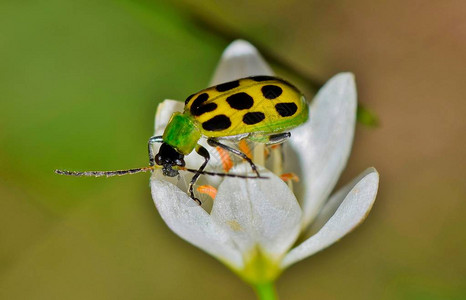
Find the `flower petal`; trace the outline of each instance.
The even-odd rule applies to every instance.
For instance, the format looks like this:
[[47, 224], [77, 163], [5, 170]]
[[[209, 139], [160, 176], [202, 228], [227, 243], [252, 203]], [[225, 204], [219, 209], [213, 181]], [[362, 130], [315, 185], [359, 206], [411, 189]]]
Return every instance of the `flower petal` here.
[[[257, 247], [270, 258], [278, 260], [294, 243], [299, 233], [301, 214], [301, 210], [294, 195], [282, 180], [271, 172], [265, 169], [260, 169], [261, 174], [269, 179], [253, 179], [227, 178], [220, 186], [212, 209], [211, 216], [228, 231], [241, 251], [246, 254]], [[254, 175], [251, 171], [247, 172], [250, 168], [249, 164], [244, 163], [232, 169], [232, 173]]]
[[318, 233], [306, 240], [288, 253], [285, 257], [281, 264], [283, 268], [287, 267], [294, 263], [303, 259], [329, 246], [337, 241], [352, 230], [364, 220], [368, 214], [375, 200], [378, 188], [379, 178], [377, 171], [373, 170], [361, 180], [358, 183], [350, 192], [335, 213], [326, 224], [322, 227]]
[[310, 224], [330, 194], [347, 162], [350, 153], [355, 127], [357, 99], [354, 77], [351, 73], [341, 73], [331, 78], [317, 94], [310, 107], [310, 120], [305, 124], [295, 129], [289, 143], [296, 153], [302, 170], [303, 194], [303, 208], [304, 214], [302, 222], [303, 229]]
[[338, 208], [348, 194], [354, 187], [358, 182], [362, 180], [365, 176], [371, 173], [377, 171], [372, 167], [367, 169], [360, 174], [350, 182], [333, 194], [330, 198], [324, 205], [321, 210], [312, 223], [309, 229], [308, 234], [309, 237], [313, 235], [319, 231], [335, 213]]
[[227, 231], [223, 228], [215, 223], [206, 211], [199, 206], [185, 193], [172, 184], [164, 180], [160, 174], [154, 172], [151, 178], [151, 190], [153, 199], [158, 210], [161, 216], [170, 229], [183, 239], [200, 248], [236, 270], [243, 268], [243, 262], [241, 254], [235, 246]]
[[211, 81], [211, 86], [249, 76], [262, 75], [273, 75], [273, 71], [271, 69], [261, 56], [255, 47], [245, 40], [234, 40], [223, 52], [222, 56], [212, 80]]
[[156, 114], [155, 119], [154, 131], [154, 135], [162, 135], [164, 130], [168, 123], [171, 117], [174, 112], [182, 112], [184, 109], [184, 102], [174, 100], [166, 99], [158, 105]]

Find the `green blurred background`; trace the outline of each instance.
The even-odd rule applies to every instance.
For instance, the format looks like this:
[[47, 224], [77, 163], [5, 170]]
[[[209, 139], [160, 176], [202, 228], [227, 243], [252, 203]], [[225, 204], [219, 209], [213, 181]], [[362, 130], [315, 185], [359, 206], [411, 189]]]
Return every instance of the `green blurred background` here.
[[284, 65], [320, 82], [341, 71], [353, 71], [356, 75], [360, 101], [379, 116], [380, 126], [376, 129], [358, 125], [352, 156], [341, 180], [345, 182], [369, 166], [376, 166], [382, 176], [379, 195], [370, 216], [359, 229], [332, 247], [288, 269], [277, 283], [281, 299], [466, 299], [466, 204], [465, 131], [466, 27], [464, 21], [465, 1], [344, 1], [193, 1], [68, 0], [20, 1], [1, 0], [0, 8], [0, 299], [254, 299], [253, 292], [225, 267], [211, 257], [181, 240], [168, 229], [158, 215], [150, 196], [147, 174], [108, 179], [59, 177], [51, 172], [56, 168], [79, 170], [128, 168], [146, 165], [146, 142], [152, 131], [156, 104], [166, 98], [183, 100], [187, 95], [206, 86], [224, 47], [234, 38], [246, 38], [271, 57], [280, 75]]

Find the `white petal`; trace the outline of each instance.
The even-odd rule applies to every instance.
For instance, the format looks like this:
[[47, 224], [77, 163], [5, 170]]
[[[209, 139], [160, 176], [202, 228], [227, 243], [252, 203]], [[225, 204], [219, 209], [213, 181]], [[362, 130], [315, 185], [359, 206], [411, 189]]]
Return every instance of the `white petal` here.
[[304, 213], [302, 226], [306, 227], [314, 218], [330, 194], [347, 162], [350, 153], [355, 127], [357, 99], [354, 77], [351, 73], [341, 73], [330, 79], [318, 93], [311, 104], [310, 111], [310, 120], [305, 124], [295, 129], [289, 143], [296, 153], [302, 170], [303, 194], [303, 209]]
[[154, 173], [151, 179], [151, 190], [153, 199], [161, 216], [170, 229], [183, 239], [200, 248], [235, 269], [241, 269], [243, 266], [242, 256], [235, 246], [227, 231], [223, 228], [215, 223], [206, 211], [196, 204], [187, 194], [168, 182], [160, 179], [158, 174]]
[[154, 131], [154, 135], [162, 135], [165, 128], [170, 118], [174, 112], [182, 112], [184, 109], [184, 102], [173, 100], [167, 99], [158, 105], [156, 114], [155, 119]]
[[309, 229], [309, 236], [310, 236], [318, 232], [327, 222], [334, 214], [345, 198], [348, 194], [354, 187], [357, 183], [367, 175], [371, 173], [377, 171], [373, 168], [369, 168], [360, 174], [349, 183], [335, 192], [325, 204], [311, 225]]
[[[260, 169], [261, 174], [269, 179], [252, 179], [228, 178], [220, 185], [211, 214], [218, 224], [222, 224], [229, 232], [243, 253], [247, 253], [257, 246], [271, 258], [279, 259], [290, 248], [295, 241], [299, 233], [300, 226], [301, 210], [293, 194], [282, 180], [266, 169]], [[246, 173], [250, 168], [249, 164], [241, 164], [233, 169], [231, 173], [254, 175], [252, 172]]]
[[248, 42], [243, 40], [234, 40], [224, 51], [220, 61], [216, 69], [216, 71], [210, 84], [211, 86], [245, 77], [257, 75], [273, 75], [273, 72], [261, 56], [255, 47]]
[[288, 253], [282, 262], [282, 267], [284, 268], [311, 255], [312, 255], [336, 242], [352, 230], [366, 218], [374, 202], [377, 193], [379, 178], [378, 174], [375, 170], [364, 177], [350, 192], [335, 213], [325, 225], [321, 229], [318, 233], [306, 240]]

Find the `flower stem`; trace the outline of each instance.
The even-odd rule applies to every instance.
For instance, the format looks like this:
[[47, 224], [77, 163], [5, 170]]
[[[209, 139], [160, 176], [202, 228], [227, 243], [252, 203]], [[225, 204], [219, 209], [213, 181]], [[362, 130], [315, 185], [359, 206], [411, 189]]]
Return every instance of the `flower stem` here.
[[260, 283], [255, 285], [254, 288], [255, 291], [259, 300], [278, 300], [278, 297], [276, 292], [275, 287], [273, 282], [267, 282], [265, 283]]

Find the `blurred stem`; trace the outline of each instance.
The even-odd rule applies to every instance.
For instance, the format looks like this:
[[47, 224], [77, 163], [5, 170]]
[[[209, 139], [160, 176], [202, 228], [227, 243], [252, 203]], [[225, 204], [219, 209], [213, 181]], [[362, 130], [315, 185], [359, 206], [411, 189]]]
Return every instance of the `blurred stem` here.
[[272, 51], [270, 51], [251, 36], [244, 32], [238, 32], [224, 24], [220, 24], [218, 20], [213, 19], [210, 15], [197, 10], [187, 10], [186, 7], [182, 7], [178, 6], [178, 9], [186, 14], [194, 24], [219, 38], [223, 39], [225, 43], [229, 43], [234, 40], [240, 38], [250, 41], [256, 48], [258, 48], [262, 56], [269, 62], [288, 71], [306, 82], [311, 91], [315, 93], [322, 87], [323, 83], [316, 78], [310, 76], [305, 72], [291, 64]]
[[277, 296], [275, 287], [273, 282], [265, 282], [267, 283], [262, 283], [254, 285], [254, 289], [256, 293], [259, 300], [278, 300], [278, 296]]
[[[311, 91], [315, 94], [323, 85], [323, 81], [311, 76], [274, 53], [263, 46], [250, 36], [243, 32], [237, 32], [225, 25], [219, 24], [218, 20], [213, 20], [210, 14], [203, 13], [196, 9], [192, 9], [184, 4], [180, 5], [174, 5], [181, 20], [188, 19], [189, 24], [182, 24], [188, 27], [192, 24], [197, 25], [197, 27], [223, 40], [225, 45], [238, 38], [246, 39], [256, 46], [267, 61], [289, 72], [304, 82]], [[164, 26], [159, 26], [160, 14], [155, 14], [155, 12], [160, 11], [160, 4], [144, 0], [124, 0], [132, 4], [137, 4], [144, 12], [143, 16], [157, 22], [154, 23], [158, 30], [163, 27], [167, 27], [170, 22], [164, 23]], [[357, 118], [358, 122], [369, 127], [377, 127], [379, 124], [379, 120], [376, 114], [363, 106], [358, 105]], [[169, 17], [173, 19], [176, 14], [172, 13]], [[152, 12], [152, 16], [146, 14]]]

